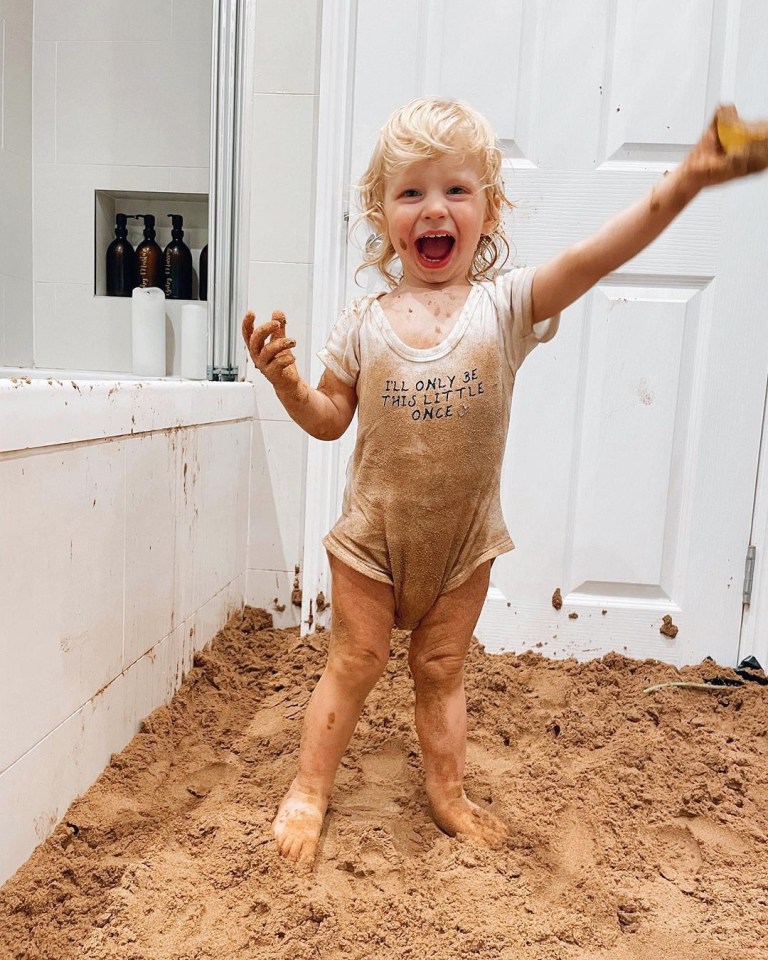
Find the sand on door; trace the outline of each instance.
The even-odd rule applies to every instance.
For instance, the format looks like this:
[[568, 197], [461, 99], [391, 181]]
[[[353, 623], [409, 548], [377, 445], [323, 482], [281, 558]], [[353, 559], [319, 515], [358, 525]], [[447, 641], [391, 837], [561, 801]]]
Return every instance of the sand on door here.
[[[549, 655], [598, 656], [608, 650], [684, 663], [711, 657], [733, 663], [738, 652], [744, 563], [750, 532], [761, 433], [768, 335], [761, 311], [768, 295], [761, 230], [768, 199], [768, 178], [706, 190], [657, 242], [566, 311], [557, 339], [535, 351], [518, 374], [502, 491], [504, 511], [518, 550], [497, 560], [478, 635], [491, 650], [537, 647]], [[515, 263], [536, 265], [596, 229], [603, 221], [647, 191], [696, 141], [719, 101], [734, 100], [746, 117], [768, 114], [768, 63], [758, 48], [768, 29], [768, 9], [757, 3], [590, 2], [582, 4], [491, 1], [479, 8], [462, 0], [396, 1], [386, 5], [358, 3], [354, 28], [349, 179], [354, 183], [366, 164], [377, 131], [392, 109], [418, 95], [462, 97], [489, 117], [504, 145], [506, 192], [517, 208], [507, 220]], [[342, 440], [335, 480], [326, 484], [328, 498], [339, 498], [352, 432]], [[347, 249], [344, 300], [361, 294], [352, 276], [360, 254], [354, 244]], [[564, 602], [559, 610], [551, 602], [556, 589]]]

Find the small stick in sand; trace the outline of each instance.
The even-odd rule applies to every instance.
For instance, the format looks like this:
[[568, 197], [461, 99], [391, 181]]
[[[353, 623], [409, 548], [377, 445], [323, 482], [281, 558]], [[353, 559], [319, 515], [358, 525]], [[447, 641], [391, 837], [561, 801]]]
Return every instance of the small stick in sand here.
[[723, 692], [729, 689], [728, 687], [718, 684], [677, 681], [672, 682], [666, 682], [651, 686], [643, 690], [643, 693], [646, 694], [667, 688], [674, 687], [702, 690], [714, 690]]

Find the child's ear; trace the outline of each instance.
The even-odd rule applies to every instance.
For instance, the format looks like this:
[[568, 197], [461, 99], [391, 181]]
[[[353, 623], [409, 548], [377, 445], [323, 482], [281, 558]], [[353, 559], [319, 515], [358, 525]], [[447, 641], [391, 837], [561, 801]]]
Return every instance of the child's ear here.
[[500, 212], [501, 202], [499, 196], [492, 196], [489, 200], [487, 210], [487, 218], [482, 227], [482, 234], [492, 234], [497, 228], [500, 221]]

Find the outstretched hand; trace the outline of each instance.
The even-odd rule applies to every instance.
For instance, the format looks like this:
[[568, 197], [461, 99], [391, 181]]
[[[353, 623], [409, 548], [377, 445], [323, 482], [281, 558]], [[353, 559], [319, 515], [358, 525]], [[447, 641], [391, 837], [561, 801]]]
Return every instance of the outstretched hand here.
[[250, 310], [242, 320], [242, 333], [251, 358], [256, 367], [277, 389], [295, 386], [301, 380], [296, 367], [296, 359], [291, 349], [296, 346], [296, 341], [285, 337], [286, 319], [283, 311], [273, 311], [271, 321], [254, 328], [255, 316]]
[[721, 141], [718, 132], [718, 124], [741, 124], [735, 106], [731, 104], [721, 104], [717, 109], [709, 125], [698, 142], [687, 155], [683, 164], [684, 170], [698, 187], [714, 185], [745, 175], [759, 172], [768, 168], [768, 137], [750, 140], [744, 136], [745, 144], [738, 149], [726, 150]]

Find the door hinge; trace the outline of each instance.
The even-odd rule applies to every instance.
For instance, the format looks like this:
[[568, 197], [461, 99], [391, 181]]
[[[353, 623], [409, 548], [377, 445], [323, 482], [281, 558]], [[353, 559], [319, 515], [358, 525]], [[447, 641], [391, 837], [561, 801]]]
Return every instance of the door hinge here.
[[749, 544], [745, 562], [745, 571], [743, 589], [743, 604], [750, 604], [753, 585], [755, 561], [756, 555], [756, 547]]

